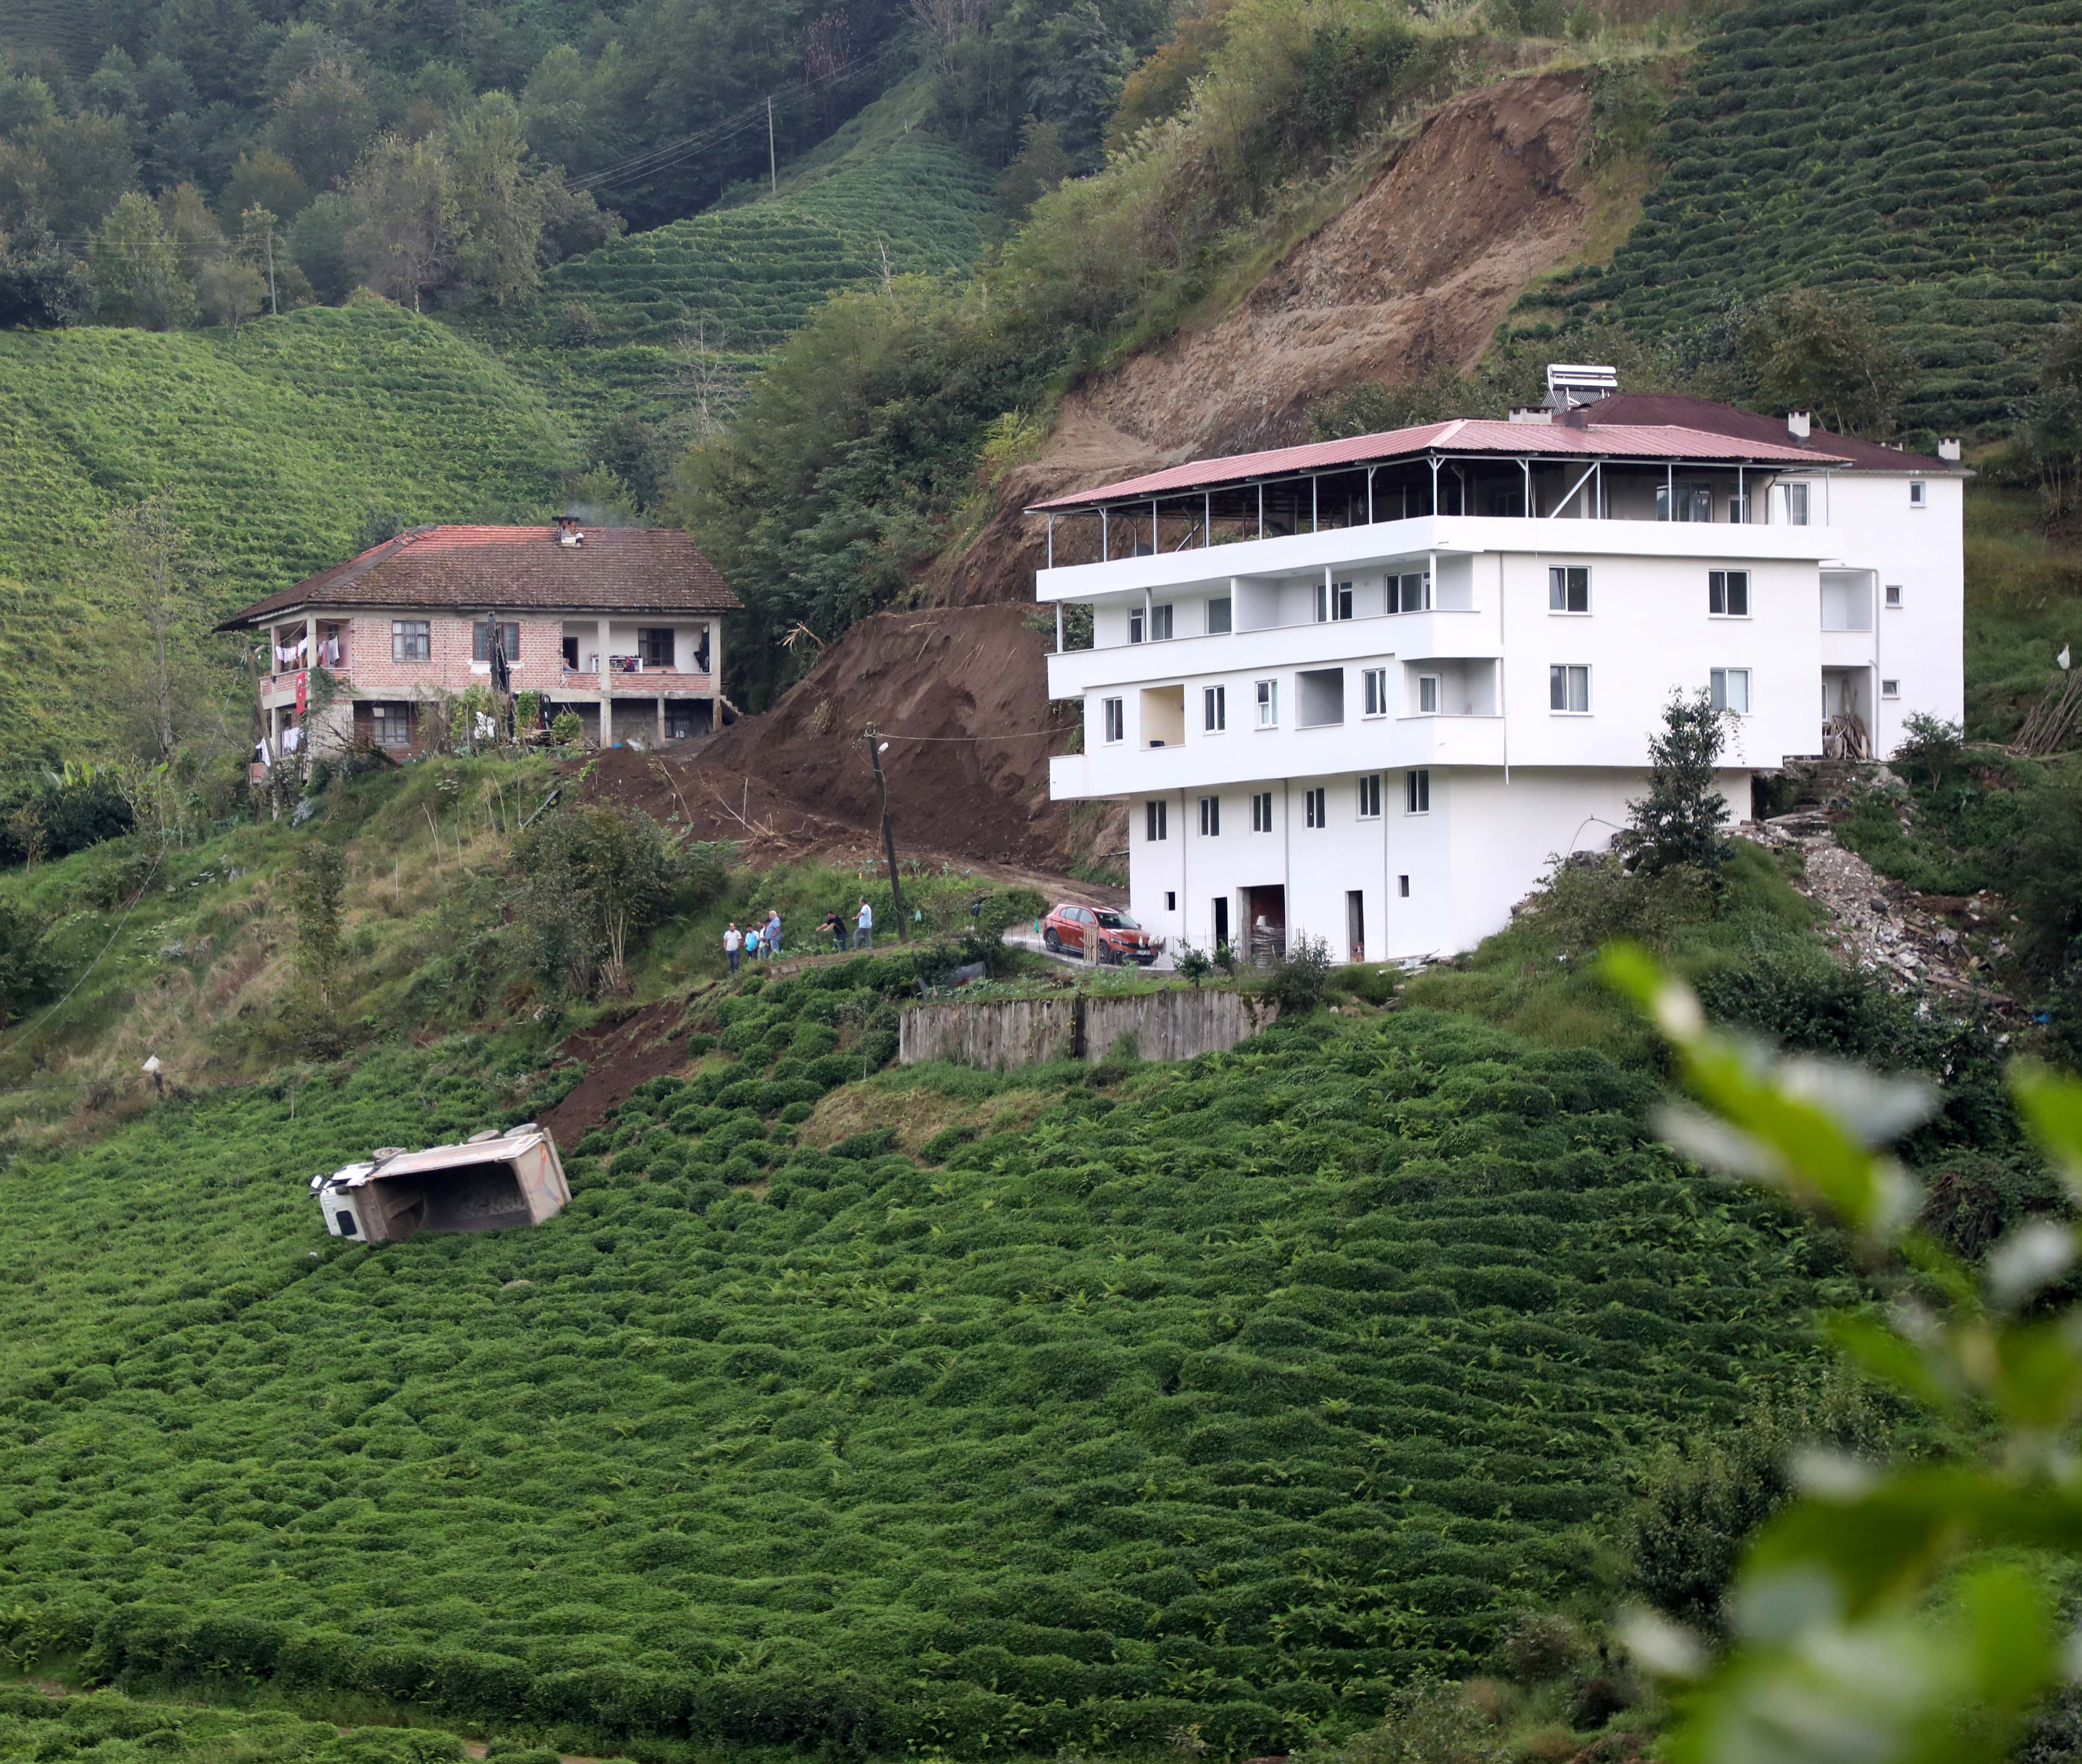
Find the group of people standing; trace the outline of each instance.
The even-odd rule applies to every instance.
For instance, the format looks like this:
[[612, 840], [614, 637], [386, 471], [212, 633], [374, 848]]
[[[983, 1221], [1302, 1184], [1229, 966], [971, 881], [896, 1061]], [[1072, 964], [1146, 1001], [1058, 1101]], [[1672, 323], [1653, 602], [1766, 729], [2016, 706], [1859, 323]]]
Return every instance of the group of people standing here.
[[[744, 958], [775, 958], [781, 952], [783, 923], [777, 910], [770, 910], [763, 923], [755, 920], [752, 929], [746, 933], [733, 920], [728, 924], [722, 941], [730, 973], [735, 975]], [[861, 898], [855, 916], [852, 947], [871, 949], [874, 923], [872, 908], [866, 897]], [[842, 952], [849, 947], [849, 928], [837, 911], [828, 912], [819, 929], [832, 937], [834, 949]]]

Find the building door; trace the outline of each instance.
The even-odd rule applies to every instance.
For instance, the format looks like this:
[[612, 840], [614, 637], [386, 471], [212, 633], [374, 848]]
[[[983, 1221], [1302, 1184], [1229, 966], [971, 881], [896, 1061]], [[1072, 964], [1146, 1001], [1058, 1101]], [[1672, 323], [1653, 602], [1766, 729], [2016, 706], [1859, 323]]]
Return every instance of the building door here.
[[1363, 890], [1348, 890], [1346, 896], [1349, 959], [1355, 962], [1365, 961], [1365, 941]]
[[1254, 962], [1271, 961], [1284, 954], [1286, 939], [1284, 885], [1272, 885], [1245, 889], [1245, 910], [1248, 919], [1249, 956]]
[[1230, 944], [1229, 907], [1230, 903], [1227, 895], [1215, 897], [1212, 902], [1212, 938], [1214, 947], [1217, 949]]

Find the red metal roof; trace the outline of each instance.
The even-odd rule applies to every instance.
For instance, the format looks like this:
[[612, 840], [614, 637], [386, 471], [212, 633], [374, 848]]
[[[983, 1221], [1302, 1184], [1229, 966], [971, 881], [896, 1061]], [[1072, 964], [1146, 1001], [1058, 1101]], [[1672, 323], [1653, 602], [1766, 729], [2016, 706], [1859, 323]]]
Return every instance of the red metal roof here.
[[1485, 419], [1456, 419], [1369, 436], [1195, 461], [1036, 503], [1032, 512], [1044, 512], [1203, 489], [1248, 479], [1369, 464], [1433, 453], [1492, 453], [1501, 457], [1666, 460], [1728, 465], [1839, 465], [1850, 463], [1840, 456], [1789, 443], [1732, 437], [1696, 427], [1663, 423], [1586, 423], [1583, 427]]
[[[1616, 393], [1571, 412], [1561, 420], [1574, 427], [1587, 423], [1680, 425], [1726, 437], [1784, 443], [1788, 436], [1784, 420], [1711, 400], [1683, 394]], [[1853, 469], [1962, 474], [1967, 469], [1961, 465], [1829, 432], [1817, 425], [1812, 427], [1805, 453], [1840, 455]]]
[[225, 631], [260, 622], [300, 606], [322, 605], [583, 612], [721, 612], [738, 609], [742, 604], [686, 533], [673, 528], [586, 528], [582, 545], [563, 545], [554, 527], [449, 525], [418, 528], [386, 541], [248, 607], [217, 627]]

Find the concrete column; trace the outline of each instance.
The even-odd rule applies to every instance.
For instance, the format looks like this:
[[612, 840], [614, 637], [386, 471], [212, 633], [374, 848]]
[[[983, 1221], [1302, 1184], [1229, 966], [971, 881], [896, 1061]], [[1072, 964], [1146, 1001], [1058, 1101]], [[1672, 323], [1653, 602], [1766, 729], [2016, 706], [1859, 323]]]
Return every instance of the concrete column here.
[[609, 626], [608, 619], [602, 617], [597, 622], [597, 661], [599, 671], [598, 683], [600, 705], [600, 746], [604, 750], [612, 746], [612, 695], [609, 661]]
[[722, 696], [720, 683], [723, 668], [723, 620], [719, 616], [711, 621], [710, 629], [710, 649], [711, 690], [711, 729], [719, 733], [722, 727]]
[[655, 701], [657, 744], [661, 749], [666, 741], [666, 701], [662, 688]]

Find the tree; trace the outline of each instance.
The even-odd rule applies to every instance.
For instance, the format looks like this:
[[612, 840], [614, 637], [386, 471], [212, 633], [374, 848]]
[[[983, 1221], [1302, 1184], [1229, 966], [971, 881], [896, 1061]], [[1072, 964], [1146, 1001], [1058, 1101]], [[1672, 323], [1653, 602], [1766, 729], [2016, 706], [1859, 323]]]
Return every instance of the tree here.
[[1725, 739], [1726, 713], [1713, 709], [1708, 693], [1703, 689], [1690, 697], [1674, 693], [1664, 712], [1664, 732], [1649, 741], [1651, 768], [1649, 790], [1644, 798], [1629, 803], [1630, 823], [1621, 842], [1637, 856], [1638, 866], [1652, 874], [1680, 864], [1710, 870], [1725, 860], [1730, 847], [1722, 830], [1729, 819], [1728, 806], [1717, 782], [1716, 770]]
[[19, 137], [19, 145], [45, 169], [40, 217], [61, 238], [76, 239], [85, 236], [109, 213], [124, 192], [135, 188], [138, 174], [128, 121], [89, 111], [70, 118], [54, 118]]
[[91, 250], [92, 273], [102, 315], [115, 322], [134, 324], [155, 331], [178, 328], [192, 315], [194, 290], [181, 273], [176, 244], [165, 229], [158, 212], [147, 198], [134, 191], [125, 193], [94, 238]]
[[360, 217], [352, 199], [342, 193], [331, 193], [319, 196], [300, 213], [287, 234], [290, 254], [310, 281], [318, 298], [331, 305], [343, 303], [359, 284], [362, 264], [357, 253]]
[[2071, 309], [2050, 329], [2045, 345], [2037, 387], [2024, 412], [2023, 438], [2028, 453], [2038, 473], [2049, 512], [2058, 520], [2082, 504], [2082, 314]]
[[196, 186], [185, 183], [162, 194], [158, 203], [162, 224], [174, 247], [179, 274], [191, 284], [197, 282], [206, 268], [222, 259], [226, 249], [224, 233]]
[[551, 995], [590, 996], [597, 987], [618, 991], [626, 983], [626, 959], [630, 949], [662, 918], [680, 876], [681, 861], [658, 823], [640, 810], [602, 803], [547, 816], [516, 840], [512, 857], [522, 879], [515, 904], [515, 920], [525, 961], [539, 983]]
[[542, 234], [545, 202], [538, 181], [527, 165], [527, 148], [518, 107], [502, 92], [483, 96], [450, 130], [446, 144], [448, 181], [455, 237], [454, 275], [462, 292], [499, 305], [533, 296], [539, 284], [537, 249]]
[[7, 1026], [42, 1003], [55, 991], [56, 967], [43, 944], [43, 931], [20, 907], [0, 901], [0, 1029]]
[[244, 323], [263, 310], [268, 296], [264, 276], [249, 263], [226, 257], [208, 266], [198, 278], [196, 287], [197, 310], [205, 323], [225, 326], [234, 337]]
[[1880, 439], [1890, 436], [1911, 363], [1862, 301], [1852, 296], [1819, 288], [1794, 288], [1774, 296], [1743, 316], [1739, 325], [1740, 347], [1756, 373], [1760, 398], [1782, 408], [1811, 411], [1831, 430]]
[[630, 413], [623, 412], [611, 419], [603, 429], [595, 449], [596, 462], [613, 474], [644, 510], [654, 507], [660, 495], [669, 464], [668, 452], [657, 432]]
[[356, 218], [352, 248], [369, 284], [401, 303], [409, 299], [415, 313], [422, 309], [422, 297], [442, 278], [453, 257], [456, 211], [446, 165], [433, 145], [390, 134], [382, 137], [362, 164], [351, 189]]
[[76, 323], [93, 305], [95, 289], [84, 263], [60, 250], [47, 235], [29, 234], [12, 240], [0, 234], [0, 326], [44, 330]]
[[262, 208], [288, 221], [301, 214], [311, 200], [311, 192], [288, 159], [275, 149], [263, 146], [239, 157], [219, 201], [225, 214], [240, 213], [249, 208]]
[[322, 191], [340, 186], [352, 174], [376, 134], [377, 116], [374, 105], [345, 59], [326, 55], [311, 63], [278, 98], [268, 129], [268, 145], [289, 164], [307, 188]]
[[120, 609], [112, 642], [113, 676], [119, 686], [117, 722], [131, 721], [130, 745], [154, 764], [170, 763], [212, 694], [196, 651], [196, 631], [207, 620], [200, 583], [192, 560], [192, 537], [179, 526], [173, 499], [160, 496], [120, 509], [111, 519], [110, 587]]

